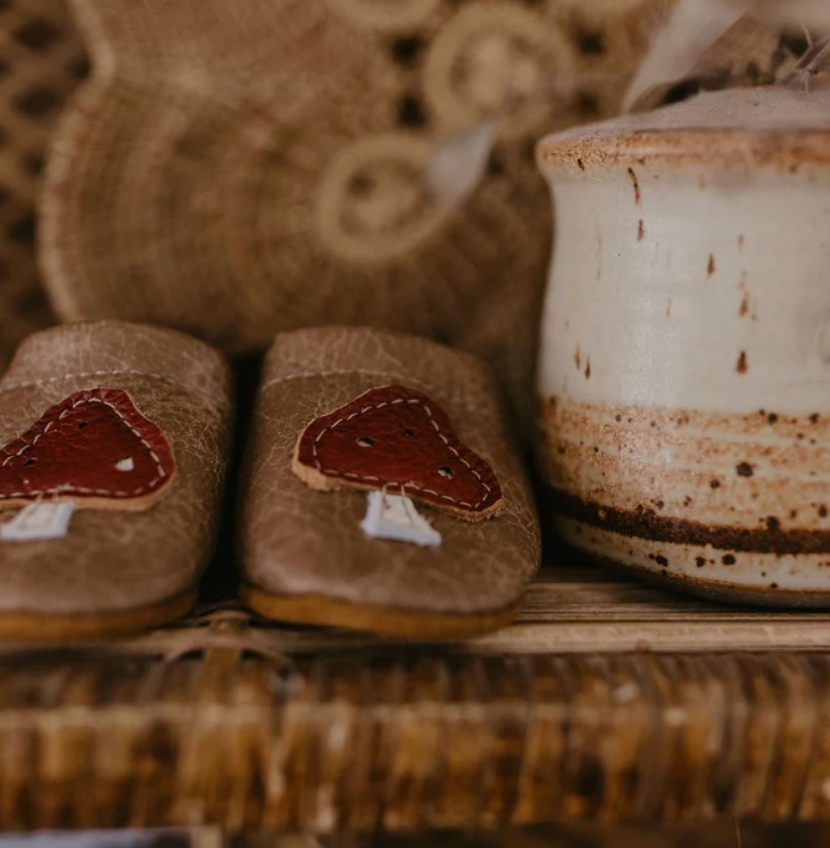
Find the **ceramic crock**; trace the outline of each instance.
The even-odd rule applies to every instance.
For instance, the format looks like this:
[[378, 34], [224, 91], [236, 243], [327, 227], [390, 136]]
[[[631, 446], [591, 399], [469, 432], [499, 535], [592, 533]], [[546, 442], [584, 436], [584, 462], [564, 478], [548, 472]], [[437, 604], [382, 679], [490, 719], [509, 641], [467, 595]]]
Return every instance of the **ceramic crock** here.
[[541, 404], [541, 462], [546, 482], [552, 489], [556, 526], [567, 541], [582, 551], [642, 573], [660, 575], [690, 589], [724, 599], [780, 605], [830, 606], [830, 92], [771, 87], [706, 94], [660, 111], [554, 135], [541, 141], [536, 156], [554, 194], [556, 240], [544, 310], [539, 385]]

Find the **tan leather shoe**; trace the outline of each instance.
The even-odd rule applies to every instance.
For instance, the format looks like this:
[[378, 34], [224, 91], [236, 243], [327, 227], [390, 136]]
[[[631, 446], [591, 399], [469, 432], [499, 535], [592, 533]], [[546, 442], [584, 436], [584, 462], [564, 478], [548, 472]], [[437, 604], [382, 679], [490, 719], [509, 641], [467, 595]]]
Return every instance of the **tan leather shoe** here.
[[22, 344], [0, 386], [0, 536], [0, 637], [26, 639], [83, 638], [127, 631], [164, 622], [186, 612], [195, 600], [197, 583], [212, 550], [226, 462], [230, 414], [229, 375], [223, 358], [207, 345], [176, 332], [116, 321], [65, 326], [33, 335]]
[[420, 338], [366, 329], [325, 328], [280, 335], [267, 355], [250, 445], [242, 532], [245, 602], [263, 615], [286, 621], [333, 625], [420, 638], [462, 637], [489, 631], [509, 622], [539, 561], [540, 547], [536, 513], [522, 467], [504, 426], [502, 405], [488, 368], [474, 358]]

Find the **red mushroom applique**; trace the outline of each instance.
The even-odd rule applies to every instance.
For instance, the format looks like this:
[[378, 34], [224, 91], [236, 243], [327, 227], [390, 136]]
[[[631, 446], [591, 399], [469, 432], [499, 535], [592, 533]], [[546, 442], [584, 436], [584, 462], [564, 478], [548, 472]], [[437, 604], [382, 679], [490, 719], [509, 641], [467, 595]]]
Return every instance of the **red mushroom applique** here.
[[77, 392], [49, 409], [21, 436], [0, 450], [0, 509], [55, 497], [72, 499], [77, 507], [86, 507], [138, 510], [148, 507], [165, 493], [174, 475], [175, 465], [169, 442], [160, 428], [141, 414], [126, 391], [114, 388], [96, 388]]
[[346, 487], [383, 491], [407, 496], [468, 521], [478, 521], [494, 516], [501, 508], [502, 494], [496, 475], [489, 464], [460, 441], [453, 431], [448, 415], [423, 392], [404, 386], [392, 385], [370, 390], [351, 402], [311, 422], [301, 434], [294, 453], [293, 471], [312, 488], [324, 490]]

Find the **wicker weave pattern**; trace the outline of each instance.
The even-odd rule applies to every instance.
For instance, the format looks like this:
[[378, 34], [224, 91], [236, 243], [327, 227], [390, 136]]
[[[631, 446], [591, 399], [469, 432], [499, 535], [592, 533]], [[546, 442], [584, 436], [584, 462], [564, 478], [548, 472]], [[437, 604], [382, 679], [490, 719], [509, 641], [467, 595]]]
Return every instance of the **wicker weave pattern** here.
[[320, 656], [299, 662], [287, 678], [267, 661], [245, 660], [232, 648], [213, 648], [206, 656], [166, 664], [142, 659], [89, 660], [69, 666], [59, 662], [24, 663], [0, 668], [0, 824], [4, 829], [217, 823], [230, 828], [397, 829], [432, 827], [493, 827], [539, 822], [638, 820], [688, 822], [729, 814], [773, 820], [818, 819], [830, 814], [827, 714], [830, 656], [744, 656], [480, 657], [439, 654]]
[[[427, 335], [474, 353], [496, 365], [517, 408], [531, 421], [535, 329], [549, 253], [550, 200], [533, 162], [533, 142], [545, 130], [611, 114], [660, 14], [665, 0], [629, 0], [601, 19], [569, 1], [478, 0], [461, 4], [447, 0], [189, 0], [151, 5], [123, 0], [78, 0], [78, 19], [95, 61], [95, 73], [57, 133], [41, 205], [44, 278], [58, 314], [68, 320], [112, 317], [170, 325], [204, 337], [231, 353], [262, 349], [279, 330], [333, 323], [387, 327]], [[473, 195], [455, 205], [438, 203], [422, 177], [435, 145], [505, 104], [512, 86], [518, 92], [516, 113], [500, 136], [486, 173]]]
[[5, 364], [12, 350], [25, 334], [50, 324], [52, 319], [39, 286], [34, 254], [34, 204], [46, 146], [52, 126], [66, 100], [86, 72], [87, 66], [83, 48], [61, 0], [4, 0], [0, 5], [0, 369]]
[[[362, 635], [264, 625], [231, 604], [126, 643], [103, 643], [72, 654], [16, 653], [7, 645], [0, 657], [0, 829], [218, 824], [231, 829], [309, 828], [320, 832], [438, 827], [491, 829], [536, 823], [636, 820], [688, 823], [734, 816], [774, 821], [827, 819], [830, 814], [830, 662], [827, 625], [819, 615], [738, 615], [727, 607], [689, 600], [582, 566], [542, 574], [516, 624], [490, 639], [443, 647], [391, 645]], [[788, 645], [789, 651], [764, 651], [766, 647]]]

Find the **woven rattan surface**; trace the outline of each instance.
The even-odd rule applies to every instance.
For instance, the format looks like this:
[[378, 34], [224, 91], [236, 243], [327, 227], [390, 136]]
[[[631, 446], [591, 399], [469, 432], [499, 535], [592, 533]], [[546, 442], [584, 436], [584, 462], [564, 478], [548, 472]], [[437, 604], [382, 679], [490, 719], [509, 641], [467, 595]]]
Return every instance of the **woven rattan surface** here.
[[[35, 258], [35, 201], [40, 189], [40, 173], [56, 119], [88, 69], [85, 50], [63, 0], [0, 0], [0, 370], [21, 338], [53, 321], [40, 287]], [[562, 6], [562, 26], [577, 43], [578, 72], [585, 75], [584, 91], [559, 119], [565, 123], [595, 119], [607, 115], [625, 83], [618, 70], [631, 71], [633, 57], [628, 45], [635, 34], [608, 21], [610, 12], [629, 9], [647, 0], [604, 0], [594, 6], [570, 0], [557, 4]], [[725, 52], [727, 66], [751, 59], [759, 67], [764, 67], [771, 48], [769, 33], [764, 33], [756, 44], [743, 41], [737, 49], [733, 43]], [[450, 0], [444, 0], [448, 7], [456, 5]]]
[[52, 319], [39, 284], [34, 251], [35, 222], [34, 209], [40, 174], [51, 129], [62, 107], [87, 70], [84, 50], [62, 0], [3, 0], [0, 4], [0, 370], [4, 366], [17, 343], [27, 334], [50, 323]]
[[7, 828], [220, 824], [229, 828], [309, 828], [314, 830], [500, 827], [554, 821], [698, 821], [731, 815], [779, 821], [826, 818], [830, 812], [830, 623], [819, 614], [747, 613], [684, 599], [589, 567], [546, 571], [532, 588], [517, 624], [492, 637], [455, 645], [403, 645], [318, 630], [285, 629], [254, 620], [231, 602], [134, 640], [59, 652], [5, 649], [0, 660], [0, 827]]
[[[800, 848], [826, 847], [830, 833], [830, 827], [825, 825], [791, 825], [767, 826], [762, 824], [725, 819], [703, 826], [668, 827], [660, 826], [559, 825], [495, 831], [434, 831], [412, 834], [353, 835], [313, 838], [306, 834], [275, 835], [271, 834], [245, 834], [233, 837], [229, 842], [229, 848], [789, 848], [794, 845]], [[189, 848], [202, 848], [203, 836], [199, 833]], [[152, 848], [182, 848], [177, 845]]]

